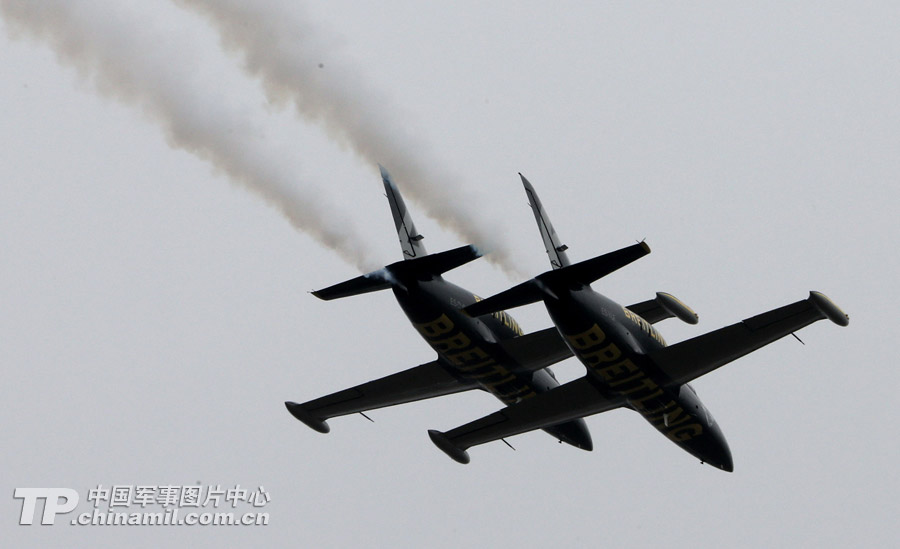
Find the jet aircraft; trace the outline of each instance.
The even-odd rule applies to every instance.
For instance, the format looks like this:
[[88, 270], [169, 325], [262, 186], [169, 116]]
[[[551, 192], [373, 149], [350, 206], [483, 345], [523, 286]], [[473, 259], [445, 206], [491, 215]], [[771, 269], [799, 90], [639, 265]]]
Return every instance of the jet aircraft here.
[[653, 324], [672, 316], [694, 325], [699, 320], [696, 314], [680, 301], [667, 293], [658, 293], [655, 299], [624, 307], [590, 288], [593, 282], [651, 252], [644, 242], [572, 265], [532, 185], [520, 174], [553, 269], [499, 294], [466, 307], [464, 311], [475, 318], [500, 310], [542, 301], [564, 341], [585, 367], [588, 375], [547, 392], [510, 404], [500, 411], [446, 432], [428, 431], [434, 443], [458, 463], [469, 463], [469, 447], [539, 428], [543, 424], [569, 420], [619, 408], [633, 409], [674, 443], [702, 461], [729, 472], [733, 470], [732, 455], [719, 426], [688, 382], [812, 323], [825, 318], [845, 327], [850, 318], [823, 294], [812, 291], [808, 298], [758, 315], [701, 336], [668, 346]]
[[[318, 432], [327, 433], [330, 429], [325, 420], [334, 417], [474, 389], [483, 389], [508, 404], [544, 393], [560, 385], [548, 366], [572, 355], [554, 327], [526, 335], [512, 317], [499, 310], [475, 319], [461, 312], [462, 308], [479, 300], [473, 293], [444, 280], [443, 273], [478, 258], [481, 254], [471, 245], [428, 255], [397, 187], [386, 170], [381, 166], [381, 174], [405, 260], [313, 293], [318, 299], [329, 300], [390, 288], [416, 330], [437, 353], [437, 359], [385, 377], [303, 403], [285, 402], [287, 409], [294, 417]], [[561, 441], [583, 449], [591, 450], [592, 442], [584, 420], [573, 416], [563, 421], [549, 421], [537, 426]]]

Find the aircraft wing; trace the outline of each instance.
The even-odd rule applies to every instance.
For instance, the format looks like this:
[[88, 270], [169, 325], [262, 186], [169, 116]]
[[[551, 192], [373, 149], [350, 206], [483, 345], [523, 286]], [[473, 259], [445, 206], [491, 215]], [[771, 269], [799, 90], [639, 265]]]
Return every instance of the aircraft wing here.
[[809, 298], [763, 313], [740, 322], [659, 350], [649, 354], [649, 358], [670, 378], [673, 385], [686, 383], [715, 369], [792, 333], [816, 321], [827, 318], [840, 325], [846, 326], [850, 318], [822, 294], [812, 291]]
[[548, 367], [560, 361], [572, 356], [572, 352], [565, 343], [555, 327], [549, 328], [510, 339], [500, 341], [499, 345], [518, 365], [517, 370], [531, 372]]
[[504, 408], [497, 412], [446, 432], [431, 430], [429, 434], [435, 444], [455, 460], [464, 463], [470, 461], [465, 450], [473, 446], [497, 440], [502, 438], [545, 427], [621, 407], [626, 404], [624, 398], [611, 399], [603, 396], [588, 378], [584, 377]]
[[419, 366], [300, 404], [292, 402], [285, 403], [288, 410], [293, 416], [315, 430], [326, 434], [330, 429], [325, 420], [329, 418], [455, 393], [477, 388], [477, 384], [460, 381], [448, 373], [436, 360]]

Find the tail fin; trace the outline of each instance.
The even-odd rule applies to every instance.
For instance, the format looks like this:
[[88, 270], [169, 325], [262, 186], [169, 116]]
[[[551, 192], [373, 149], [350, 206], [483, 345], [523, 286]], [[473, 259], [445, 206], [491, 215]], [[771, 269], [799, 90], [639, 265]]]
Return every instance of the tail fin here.
[[418, 233], [402, 198], [390, 175], [384, 167], [379, 165], [386, 193], [391, 209], [405, 261], [397, 262], [380, 269], [311, 293], [322, 300], [331, 300], [395, 287], [406, 290], [410, 282], [427, 277], [439, 276], [445, 272], [478, 258], [482, 255], [474, 246], [468, 245], [432, 255], [428, 255], [422, 242], [423, 236]]
[[428, 255], [422, 241], [424, 237], [418, 233], [402, 198], [390, 175], [384, 167], [379, 165], [385, 189], [395, 224], [404, 258], [408, 260]]
[[542, 237], [551, 264], [554, 269], [559, 269], [570, 264], [566, 254], [567, 246], [561, 243], [547, 215], [535, 190], [528, 180], [520, 173], [520, 177], [522, 181]]

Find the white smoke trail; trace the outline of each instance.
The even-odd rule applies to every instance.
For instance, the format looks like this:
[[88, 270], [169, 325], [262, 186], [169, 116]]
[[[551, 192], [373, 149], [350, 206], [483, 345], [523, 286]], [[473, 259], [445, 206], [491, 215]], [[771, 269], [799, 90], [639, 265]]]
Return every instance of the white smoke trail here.
[[439, 163], [429, 158], [422, 140], [410, 134], [408, 121], [401, 114], [385, 111], [390, 102], [379, 100], [380, 95], [360, 80], [358, 73], [339, 75], [333, 70], [321, 71], [319, 64], [328, 40], [303, 21], [284, 13], [269, 1], [221, 0], [172, 0], [207, 16], [220, 33], [224, 47], [239, 54], [248, 73], [260, 79], [270, 101], [277, 104], [292, 102], [301, 116], [324, 127], [330, 137], [345, 145], [371, 165], [382, 164], [389, 169], [404, 192], [444, 227], [491, 252], [487, 259], [512, 275], [521, 276], [502, 240], [502, 228], [472, 213], [478, 202], [461, 184], [461, 180], [440, 167]]
[[161, 126], [170, 145], [194, 154], [225, 174], [233, 181], [259, 195], [282, 212], [294, 227], [305, 232], [363, 271], [372, 269], [377, 263], [369, 258], [360, 235], [349, 234], [351, 224], [333, 208], [325, 206], [320, 192], [310, 185], [300, 186], [287, 168], [280, 165], [279, 159], [252, 139], [255, 129], [246, 115], [217, 98], [215, 83], [205, 83], [197, 76], [199, 60], [191, 58], [191, 48], [181, 43], [170, 25], [154, 24], [146, 14], [137, 11], [134, 4], [115, 2], [0, 0], [0, 11], [11, 34], [30, 36], [48, 44], [56, 54], [61, 64], [74, 66], [102, 94], [139, 109]]

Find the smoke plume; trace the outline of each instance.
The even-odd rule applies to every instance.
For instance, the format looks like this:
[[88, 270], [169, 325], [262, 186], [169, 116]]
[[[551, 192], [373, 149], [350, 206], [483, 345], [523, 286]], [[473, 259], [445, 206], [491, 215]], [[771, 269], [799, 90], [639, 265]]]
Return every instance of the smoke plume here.
[[327, 48], [329, 40], [306, 23], [278, 10], [277, 6], [267, 1], [249, 2], [242, 0], [173, 0], [206, 16], [220, 33], [224, 47], [238, 54], [246, 71], [260, 80], [271, 103], [278, 104], [293, 103], [299, 116], [323, 127], [329, 136], [350, 149], [374, 168], [379, 163], [385, 165], [399, 183], [402, 191], [431, 217], [466, 241], [474, 243], [491, 252], [487, 259], [513, 275], [520, 275], [501, 240], [502, 229], [474, 213], [473, 208], [479, 202], [467, 192], [459, 177], [440, 167], [440, 163], [429, 157], [425, 144], [409, 132], [409, 121], [401, 114], [387, 111], [390, 102], [361, 80], [358, 72], [322, 71], [319, 64]]
[[255, 133], [253, 124], [243, 111], [217, 99], [215, 84], [202, 81], [197, 75], [198, 60], [191, 57], [190, 48], [179, 43], [177, 33], [163, 24], [156, 24], [133, 8], [138, 4], [114, 2], [97, 3], [46, 0], [41, 2], [0, 0], [0, 8], [8, 29], [14, 36], [23, 35], [38, 39], [51, 47], [62, 64], [72, 66], [101, 93], [140, 110], [160, 126], [171, 146], [192, 153], [228, 176], [230, 180], [257, 194], [281, 211], [294, 227], [308, 234], [363, 271], [373, 268], [377, 264], [368, 257], [363, 245], [365, 237], [347, 232], [350, 225], [335, 208], [324, 205], [321, 190], [309, 184], [300, 184], [291, 170], [279, 164], [279, 158], [251, 138]]

